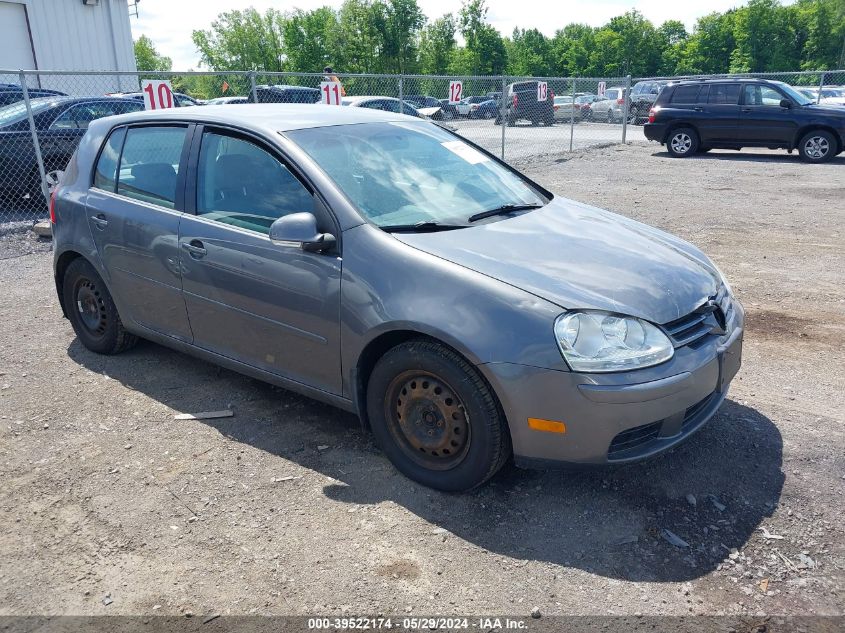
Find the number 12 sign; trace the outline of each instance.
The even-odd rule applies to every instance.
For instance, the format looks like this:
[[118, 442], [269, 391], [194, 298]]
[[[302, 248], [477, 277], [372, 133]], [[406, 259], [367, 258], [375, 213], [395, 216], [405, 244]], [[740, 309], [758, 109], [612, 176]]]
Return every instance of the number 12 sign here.
[[341, 105], [341, 87], [339, 83], [335, 82], [321, 82], [320, 87], [322, 103], [328, 105]]
[[462, 100], [462, 81], [450, 81], [449, 98], [449, 104], [456, 104]]
[[142, 80], [142, 91], [146, 110], [153, 110], [170, 108], [174, 107], [174, 102], [172, 90], [170, 82], [165, 80]]

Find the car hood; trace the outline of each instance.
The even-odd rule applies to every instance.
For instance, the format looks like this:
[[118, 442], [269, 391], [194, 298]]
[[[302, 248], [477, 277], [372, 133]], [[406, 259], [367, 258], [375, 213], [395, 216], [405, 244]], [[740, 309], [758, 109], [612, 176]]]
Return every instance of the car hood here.
[[396, 239], [423, 251], [522, 289], [567, 309], [582, 308], [601, 309], [639, 317], [662, 325], [686, 315], [716, 293], [720, 282], [719, 274], [703, 253], [689, 243], [659, 230], [612, 213], [562, 198], [556, 198], [543, 208], [517, 216], [464, 229], [430, 233], [395, 233]]
[[845, 111], [842, 106], [845, 105], [845, 99], [840, 103], [823, 100], [818, 104], [808, 104], [805, 108], [825, 114], [833, 114], [839, 117], [845, 117]]

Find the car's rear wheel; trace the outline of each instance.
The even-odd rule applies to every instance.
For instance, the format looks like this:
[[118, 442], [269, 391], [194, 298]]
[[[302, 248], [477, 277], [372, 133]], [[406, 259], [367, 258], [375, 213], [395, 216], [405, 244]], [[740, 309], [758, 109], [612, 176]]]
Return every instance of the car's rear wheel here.
[[80, 257], [71, 262], [64, 274], [63, 283], [63, 298], [68, 317], [77, 336], [84, 346], [90, 350], [102, 354], [115, 354], [125, 351], [136, 344], [137, 338], [125, 330], [113, 300], [102, 279], [90, 263]]
[[698, 151], [699, 145], [699, 141], [696, 132], [691, 128], [683, 127], [672, 130], [669, 134], [668, 139], [666, 144], [669, 154], [675, 157], [686, 157], [694, 154]]
[[454, 351], [433, 341], [417, 340], [401, 344], [390, 350], [379, 360], [369, 378], [367, 389], [367, 410], [372, 430], [378, 444], [398, 470], [411, 479], [430, 487], [447, 491], [469, 490], [485, 482], [497, 472], [509, 457], [511, 448], [507, 425], [495, 394], [474, 367]]
[[803, 160], [813, 163], [821, 163], [830, 160], [838, 153], [837, 142], [833, 135], [825, 130], [814, 130], [804, 135], [799, 144], [799, 152]]
[[483, 117], [486, 119], [490, 119], [495, 117], [495, 115], [492, 111], [488, 110], [484, 112]]

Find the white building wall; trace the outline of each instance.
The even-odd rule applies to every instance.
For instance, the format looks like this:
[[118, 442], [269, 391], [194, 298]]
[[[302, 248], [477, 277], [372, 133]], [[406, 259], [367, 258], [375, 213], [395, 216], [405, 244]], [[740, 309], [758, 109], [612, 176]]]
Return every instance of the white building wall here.
[[[128, 5], [127, 0], [100, 0], [96, 6], [85, 5], [81, 0], [0, 0], [26, 5], [37, 70], [136, 71]], [[105, 94], [109, 92], [138, 90], [138, 82], [136, 77], [100, 76], [61, 76], [39, 75], [39, 81], [30, 80], [29, 84], [77, 95]], [[0, 58], [0, 68], [7, 68], [4, 59]]]

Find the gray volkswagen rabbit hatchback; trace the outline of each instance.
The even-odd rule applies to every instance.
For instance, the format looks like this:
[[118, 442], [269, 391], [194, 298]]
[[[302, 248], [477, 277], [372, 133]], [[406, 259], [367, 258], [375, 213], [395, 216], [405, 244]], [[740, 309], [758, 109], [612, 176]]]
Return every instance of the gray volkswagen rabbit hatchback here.
[[254, 105], [242, 108], [218, 106], [130, 114], [93, 121], [52, 200], [55, 282], [62, 308], [83, 345], [103, 355], [126, 351], [141, 337], [357, 413], [395, 466], [411, 479], [441, 490], [466, 490], [486, 482], [512, 455], [517, 465], [616, 464], [646, 458], [674, 446], [701, 428], [720, 406], [740, 365], [744, 312], [718, 268], [699, 249], [671, 235], [617, 215], [556, 196], [466, 140], [430, 122], [387, 112], [316, 105]]

